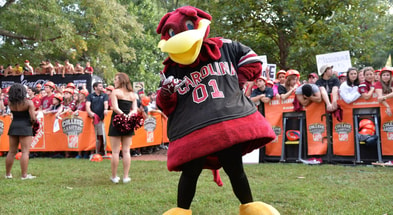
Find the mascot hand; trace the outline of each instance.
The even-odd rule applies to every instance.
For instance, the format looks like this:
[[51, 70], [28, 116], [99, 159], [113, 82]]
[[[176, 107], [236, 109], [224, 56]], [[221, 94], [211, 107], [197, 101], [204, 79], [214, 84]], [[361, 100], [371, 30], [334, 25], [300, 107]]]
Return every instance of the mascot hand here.
[[167, 79], [163, 73], [161, 73], [162, 84], [161, 91], [163, 93], [167, 96], [169, 96], [176, 92], [178, 88], [185, 84], [185, 80], [182, 81], [178, 79], [176, 79], [172, 76], [169, 76]]

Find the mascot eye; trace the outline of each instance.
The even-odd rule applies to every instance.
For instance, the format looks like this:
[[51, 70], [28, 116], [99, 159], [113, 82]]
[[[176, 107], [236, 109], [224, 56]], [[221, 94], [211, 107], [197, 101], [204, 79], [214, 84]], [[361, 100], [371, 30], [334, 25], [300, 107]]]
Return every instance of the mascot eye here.
[[193, 30], [194, 28], [194, 24], [191, 20], [187, 20], [185, 23], [188, 30]]
[[169, 29], [168, 32], [169, 36], [172, 37], [176, 34], [175, 33], [173, 29]]

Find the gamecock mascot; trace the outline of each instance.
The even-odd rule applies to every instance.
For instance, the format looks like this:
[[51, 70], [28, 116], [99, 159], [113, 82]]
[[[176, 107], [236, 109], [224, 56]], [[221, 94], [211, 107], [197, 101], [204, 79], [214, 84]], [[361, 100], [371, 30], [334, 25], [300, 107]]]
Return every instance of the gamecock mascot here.
[[214, 175], [214, 179], [219, 186], [223, 185], [217, 170], [222, 167], [229, 178], [234, 192], [240, 203], [240, 215], [278, 215], [278, 211], [270, 205], [259, 201], [254, 201], [247, 177], [243, 169], [242, 156], [265, 145], [274, 139], [275, 135], [270, 125], [258, 111], [252, 102], [244, 94], [242, 89], [245, 82], [255, 80], [261, 73], [262, 63], [259, 57], [248, 47], [240, 43], [221, 38], [208, 38], [210, 27], [211, 16], [202, 10], [189, 6], [185, 6], [166, 14], [161, 20], [157, 28], [157, 33], [161, 35], [161, 40], [158, 45], [162, 52], [168, 53], [169, 57], [164, 62], [165, 67], [161, 74], [162, 83], [157, 95], [157, 105], [168, 117], [168, 136], [170, 140], [167, 165], [170, 171], [182, 171], [178, 186], [177, 207], [166, 211], [164, 215], [192, 215], [190, 208], [196, 189], [197, 181], [202, 169], [211, 169]]

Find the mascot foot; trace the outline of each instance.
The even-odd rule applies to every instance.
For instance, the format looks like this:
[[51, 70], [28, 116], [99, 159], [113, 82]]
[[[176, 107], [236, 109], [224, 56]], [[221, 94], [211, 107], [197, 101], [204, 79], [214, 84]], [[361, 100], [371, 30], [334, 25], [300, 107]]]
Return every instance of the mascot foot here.
[[192, 215], [192, 211], [189, 209], [184, 209], [177, 207], [178, 208], [173, 208], [165, 212], [163, 215]]
[[240, 215], [280, 215], [280, 213], [272, 206], [268, 204], [261, 202], [251, 202], [253, 203], [249, 203], [240, 205], [239, 212]]

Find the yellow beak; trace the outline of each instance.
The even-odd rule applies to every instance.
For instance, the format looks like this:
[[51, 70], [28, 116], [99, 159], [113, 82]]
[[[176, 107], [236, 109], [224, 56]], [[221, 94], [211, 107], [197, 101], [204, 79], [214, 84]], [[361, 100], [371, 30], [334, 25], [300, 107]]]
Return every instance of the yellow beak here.
[[167, 52], [172, 60], [177, 63], [185, 65], [189, 65], [193, 63], [197, 58], [201, 49], [204, 37], [207, 29], [210, 23], [210, 21], [206, 19], [202, 19], [199, 23], [197, 29], [185, 31], [174, 36], [168, 40], [161, 40], [158, 45], [162, 52]]

